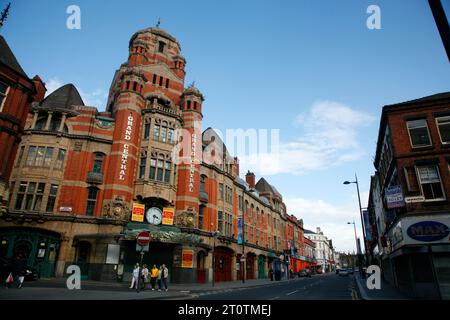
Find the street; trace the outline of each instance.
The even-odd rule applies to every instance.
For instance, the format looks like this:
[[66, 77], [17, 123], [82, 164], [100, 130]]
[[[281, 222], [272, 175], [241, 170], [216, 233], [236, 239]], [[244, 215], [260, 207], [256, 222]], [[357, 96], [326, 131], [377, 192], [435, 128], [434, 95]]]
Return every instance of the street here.
[[128, 288], [128, 284], [108, 283], [100, 282], [96, 283], [90, 282], [82, 284], [82, 290], [68, 290], [63, 281], [54, 281], [42, 280], [35, 282], [26, 282], [22, 289], [10, 288], [12, 289], [0, 288], [0, 300], [153, 300], [157, 299], [198, 300], [327, 300], [351, 300], [354, 296], [352, 291], [353, 283], [353, 276], [341, 277], [333, 273], [323, 275], [317, 275], [310, 278], [298, 278], [287, 281], [273, 282], [266, 280], [252, 280], [245, 283], [220, 283], [213, 287], [202, 285], [170, 285], [168, 293], [148, 290], [138, 293], [134, 290]]
[[325, 275], [315, 276], [308, 278], [303, 278], [286, 282], [278, 283], [274, 285], [270, 285], [264, 288], [243, 288], [230, 292], [205, 295], [200, 294], [196, 299], [203, 300], [351, 300], [352, 296], [353, 276], [341, 277], [333, 273]]

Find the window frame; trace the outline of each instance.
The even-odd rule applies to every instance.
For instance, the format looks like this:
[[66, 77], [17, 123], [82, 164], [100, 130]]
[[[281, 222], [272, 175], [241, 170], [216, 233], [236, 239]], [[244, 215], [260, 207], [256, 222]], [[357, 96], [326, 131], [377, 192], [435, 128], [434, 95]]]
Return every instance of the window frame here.
[[[445, 201], [447, 197], [445, 191], [442, 179], [438, 165], [433, 164], [431, 165], [427, 165], [415, 166], [417, 179], [418, 179], [418, 182], [421, 194], [424, 198], [424, 202], [434, 202]], [[434, 167], [436, 170], [439, 179], [439, 183], [443, 197], [442, 198], [426, 199], [423, 189], [423, 185], [421, 176], [419, 168], [423, 168], [426, 167]], [[433, 184], [438, 182], [433, 182], [431, 183], [425, 183], [428, 184]]]
[[[427, 119], [418, 119], [416, 120], [412, 120], [406, 121], [406, 125], [409, 137], [411, 147], [415, 149], [426, 148], [433, 146], [433, 143], [429, 128], [428, 122]], [[411, 132], [408, 123], [417, 122], [419, 121], [425, 121], [427, 131], [429, 142], [429, 144], [427, 145], [421, 145], [415, 146], [412, 141]], [[420, 127], [418, 128], [422, 128], [424, 127]]]
[[4, 81], [0, 81], [0, 83], [4, 84], [6, 87], [5, 93], [1, 92], [0, 91], [0, 96], [4, 97], [3, 98], [3, 99], [0, 103], [0, 112], [2, 112], [8, 96], [10, 90], [10, 86], [5, 82]]
[[450, 125], [450, 116], [443, 116], [441, 117], [436, 117], [435, 120], [436, 125], [440, 140], [443, 145], [450, 145], [450, 140], [445, 142], [443, 141], [441, 131], [439, 125], [439, 120], [442, 119], [446, 119], [448, 122], [449, 127]]

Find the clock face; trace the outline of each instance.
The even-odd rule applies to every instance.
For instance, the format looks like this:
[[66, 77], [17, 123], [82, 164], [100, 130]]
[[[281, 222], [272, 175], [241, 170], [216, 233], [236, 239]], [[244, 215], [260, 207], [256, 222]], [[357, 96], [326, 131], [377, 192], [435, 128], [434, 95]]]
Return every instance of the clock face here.
[[159, 208], [155, 207], [151, 207], [153, 208], [148, 209], [146, 213], [146, 218], [148, 222], [154, 225], [158, 225], [161, 224], [162, 220], [162, 212]]

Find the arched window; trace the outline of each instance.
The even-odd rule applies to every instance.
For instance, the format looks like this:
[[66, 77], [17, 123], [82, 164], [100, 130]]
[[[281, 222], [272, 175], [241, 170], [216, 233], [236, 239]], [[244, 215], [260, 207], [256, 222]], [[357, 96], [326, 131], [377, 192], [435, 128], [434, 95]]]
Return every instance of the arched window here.
[[94, 212], [97, 199], [98, 191], [99, 189], [95, 187], [89, 187], [88, 190], [88, 194], [86, 208], [86, 216], [94, 216]]
[[205, 181], [206, 177], [205, 175], [201, 175], [200, 184], [200, 192], [205, 192]]

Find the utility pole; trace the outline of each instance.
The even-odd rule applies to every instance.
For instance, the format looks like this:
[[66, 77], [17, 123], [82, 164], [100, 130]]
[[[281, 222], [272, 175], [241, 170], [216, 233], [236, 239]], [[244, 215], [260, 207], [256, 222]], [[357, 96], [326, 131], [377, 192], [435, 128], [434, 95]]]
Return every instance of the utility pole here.
[[0, 28], [3, 27], [4, 23], [6, 20], [9, 14], [9, 10], [11, 6], [11, 2], [9, 2], [6, 7], [2, 12], [0, 16]]
[[446, 52], [450, 63], [450, 28], [448, 20], [445, 12], [442, 5], [441, 0], [428, 0], [429, 4], [442, 40]]

